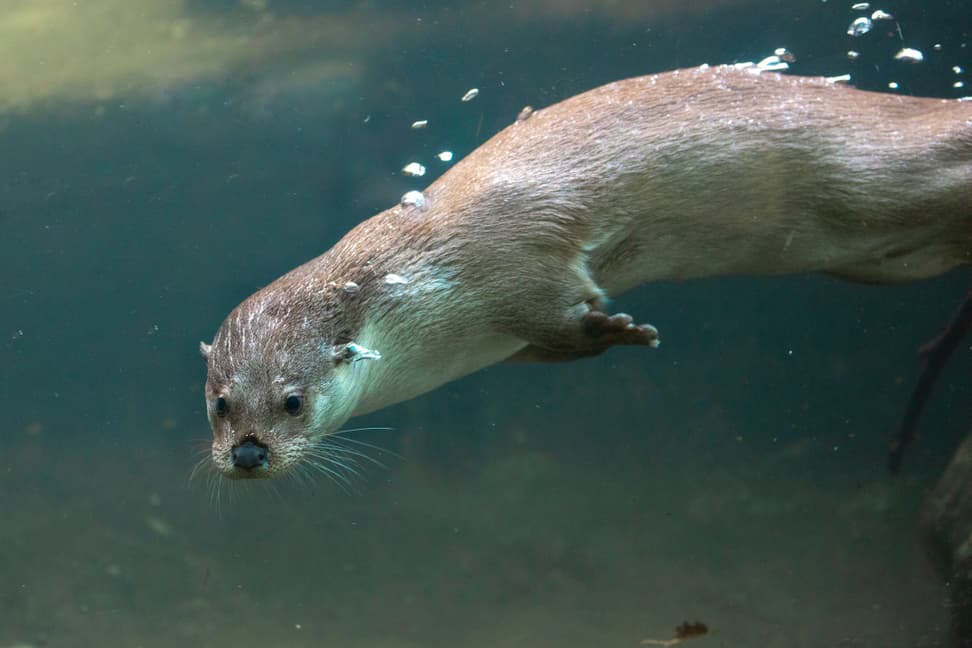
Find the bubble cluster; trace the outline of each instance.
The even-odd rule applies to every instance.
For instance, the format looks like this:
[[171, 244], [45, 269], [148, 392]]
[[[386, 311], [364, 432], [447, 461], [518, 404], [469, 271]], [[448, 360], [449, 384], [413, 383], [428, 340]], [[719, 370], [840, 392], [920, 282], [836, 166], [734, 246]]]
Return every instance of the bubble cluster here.
[[[426, 203], [425, 195], [420, 191], [415, 190], [406, 192], [400, 199], [400, 206], [405, 207], [424, 207]], [[402, 174], [409, 177], [423, 177], [427, 172], [427, 167], [419, 161], [411, 161], [400, 170]], [[441, 163], [451, 163], [455, 154], [450, 150], [441, 150], [433, 156]], [[478, 97], [480, 90], [474, 87], [467, 90], [460, 98], [461, 102], [467, 103]], [[411, 123], [411, 130], [424, 130], [429, 128], [429, 119], [419, 119]]]
[[[846, 51], [848, 61], [858, 64], [855, 82], [861, 87], [884, 87], [893, 91], [903, 90], [907, 92], [920, 91], [915, 74], [906, 68], [933, 60], [937, 69], [946, 62], [941, 59], [942, 54], [949, 55], [949, 48], [940, 42], [929, 42], [920, 47], [913, 42], [914, 34], [909, 33], [908, 26], [900, 23], [891, 12], [870, 2], [857, 2], [849, 5], [851, 11], [856, 13], [845, 32], [855, 43]], [[963, 88], [963, 81], [953, 79], [947, 82], [954, 89]], [[953, 48], [951, 54], [956, 55]], [[897, 78], [889, 76], [893, 73]]]

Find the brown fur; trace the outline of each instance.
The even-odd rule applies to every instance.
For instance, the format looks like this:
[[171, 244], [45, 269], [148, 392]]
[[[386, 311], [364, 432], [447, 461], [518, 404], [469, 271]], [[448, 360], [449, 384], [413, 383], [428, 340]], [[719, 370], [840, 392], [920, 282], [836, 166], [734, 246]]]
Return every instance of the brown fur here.
[[[597, 354], [615, 344], [656, 344], [654, 328], [601, 312], [606, 298], [648, 281], [732, 274], [774, 274], [820, 271], [859, 281], [893, 281], [925, 278], [972, 261], [972, 103], [862, 92], [818, 78], [803, 78], [729, 67], [701, 67], [615, 82], [529, 114], [479, 147], [425, 190], [424, 205], [398, 205], [358, 225], [328, 252], [289, 273], [242, 303], [225, 321], [208, 352], [207, 400], [223, 393], [231, 402], [232, 415], [214, 421], [214, 459], [227, 474], [237, 474], [225, 457], [242, 438], [257, 438], [283, 457], [283, 446], [306, 445], [333, 431], [349, 417], [411, 397], [504, 358], [565, 360]], [[292, 422], [280, 410], [283, 384], [307, 394], [314, 406]], [[348, 341], [382, 352], [382, 359], [351, 362], [339, 352]], [[289, 460], [264, 471], [271, 475], [291, 464]], [[408, 282], [385, 281], [391, 272]]]

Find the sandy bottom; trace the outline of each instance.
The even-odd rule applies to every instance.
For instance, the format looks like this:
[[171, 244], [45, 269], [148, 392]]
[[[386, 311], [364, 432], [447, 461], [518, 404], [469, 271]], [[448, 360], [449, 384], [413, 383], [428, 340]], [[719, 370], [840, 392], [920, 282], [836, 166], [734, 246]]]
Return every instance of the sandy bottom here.
[[210, 501], [205, 479], [186, 485], [189, 459], [181, 447], [147, 452], [134, 447], [53, 445], [24, 434], [0, 479], [4, 500], [3, 551], [0, 555], [0, 646], [261, 647], [635, 647], [645, 637], [664, 639], [684, 620], [702, 620], [712, 631], [688, 645], [731, 647], [893, 647], [939, 645], [947, 620], [943, 589], [916, 544], [915, 521], [923, 491], [931, 485], [928, 475], [890, 481], [879, 467], [861, 470], [857, 461], [809, 441], [791, 443], [773, 452], [754, 452], [744, 443], [696, 444], [691, 436], [659, 442], [651, 453], [616, 446], [598, 456], [574, 444], [489, 448], [443, 472], [414, 452], [370, 473], [351, 495], [323, 480], [310, 484], [224, 484], [218, 507]]

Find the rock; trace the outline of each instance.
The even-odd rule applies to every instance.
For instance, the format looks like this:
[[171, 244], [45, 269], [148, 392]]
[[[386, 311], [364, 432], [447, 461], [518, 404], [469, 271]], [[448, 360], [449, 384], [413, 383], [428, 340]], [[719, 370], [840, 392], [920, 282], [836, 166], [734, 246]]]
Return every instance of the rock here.
[[939, 572], [949, 585], [951, 623], [950, 638], [950, 648], [972, 648], [972, 433], [970, 433], [959, 448], [937, 485], [929, 495], [922, 509], [920, 523], [923, 542]]

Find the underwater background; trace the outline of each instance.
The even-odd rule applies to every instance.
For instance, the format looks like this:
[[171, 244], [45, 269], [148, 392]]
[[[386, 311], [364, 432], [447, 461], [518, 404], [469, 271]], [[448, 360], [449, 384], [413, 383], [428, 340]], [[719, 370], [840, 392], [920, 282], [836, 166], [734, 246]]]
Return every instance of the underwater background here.
[[[5, 0], [0, 7], [0, 406], [0, 648], [56, 646], [468, 647], [619, 647], [668, 636], [681, 621], [703, 620], [711, 630], [698, 647], [945, 646], [948, 594], [917, 540], [918, 509], [972, 423], [972, 352], [963, 344], [942, 376], [899, 476], [886, 473], [886, 448], [921, 367], [916, 349], [940, 330], [971, 283], [968, 267], [931, 281], [881, 287], [847, 284], [819, 276], [725, 279], [646, 285], [617, 299], [617, 307], [659, 327], [664, 343], [660, 350], [617, 349], [595, 359], [560, 365], [499, 365], [349, 424], [393, 428], [353, 433], [384, 468], [363, 461], [349, 485], [328, 480], [237, 483], [190, 475], [209, 444], [198, 341], [210, 339], [223, 317], [249, 293], [329, 247], [348, 229], [449, 168], [434, 155], [447, 148], [459, 159], [512, 120], [524, 105], [543, 106], [611, 80], [686, 66], [760, 60], [782, 46], [794, 53], [793, 74], [851, 75], [858, 87], [946, 97], [970, 94], [953, 68], [972, 69], [972, 3], [946, 0], [870, 3], [895, 17], [859, 37], [846, 32], [860, 12], [847, 0], [376, 2], [272, 0]], [[921, 64], [893, 60], [902, 46], [924, 51]], [[413, 160], [428, 166], [426, 178], [407, 178], [399, 170]]]

